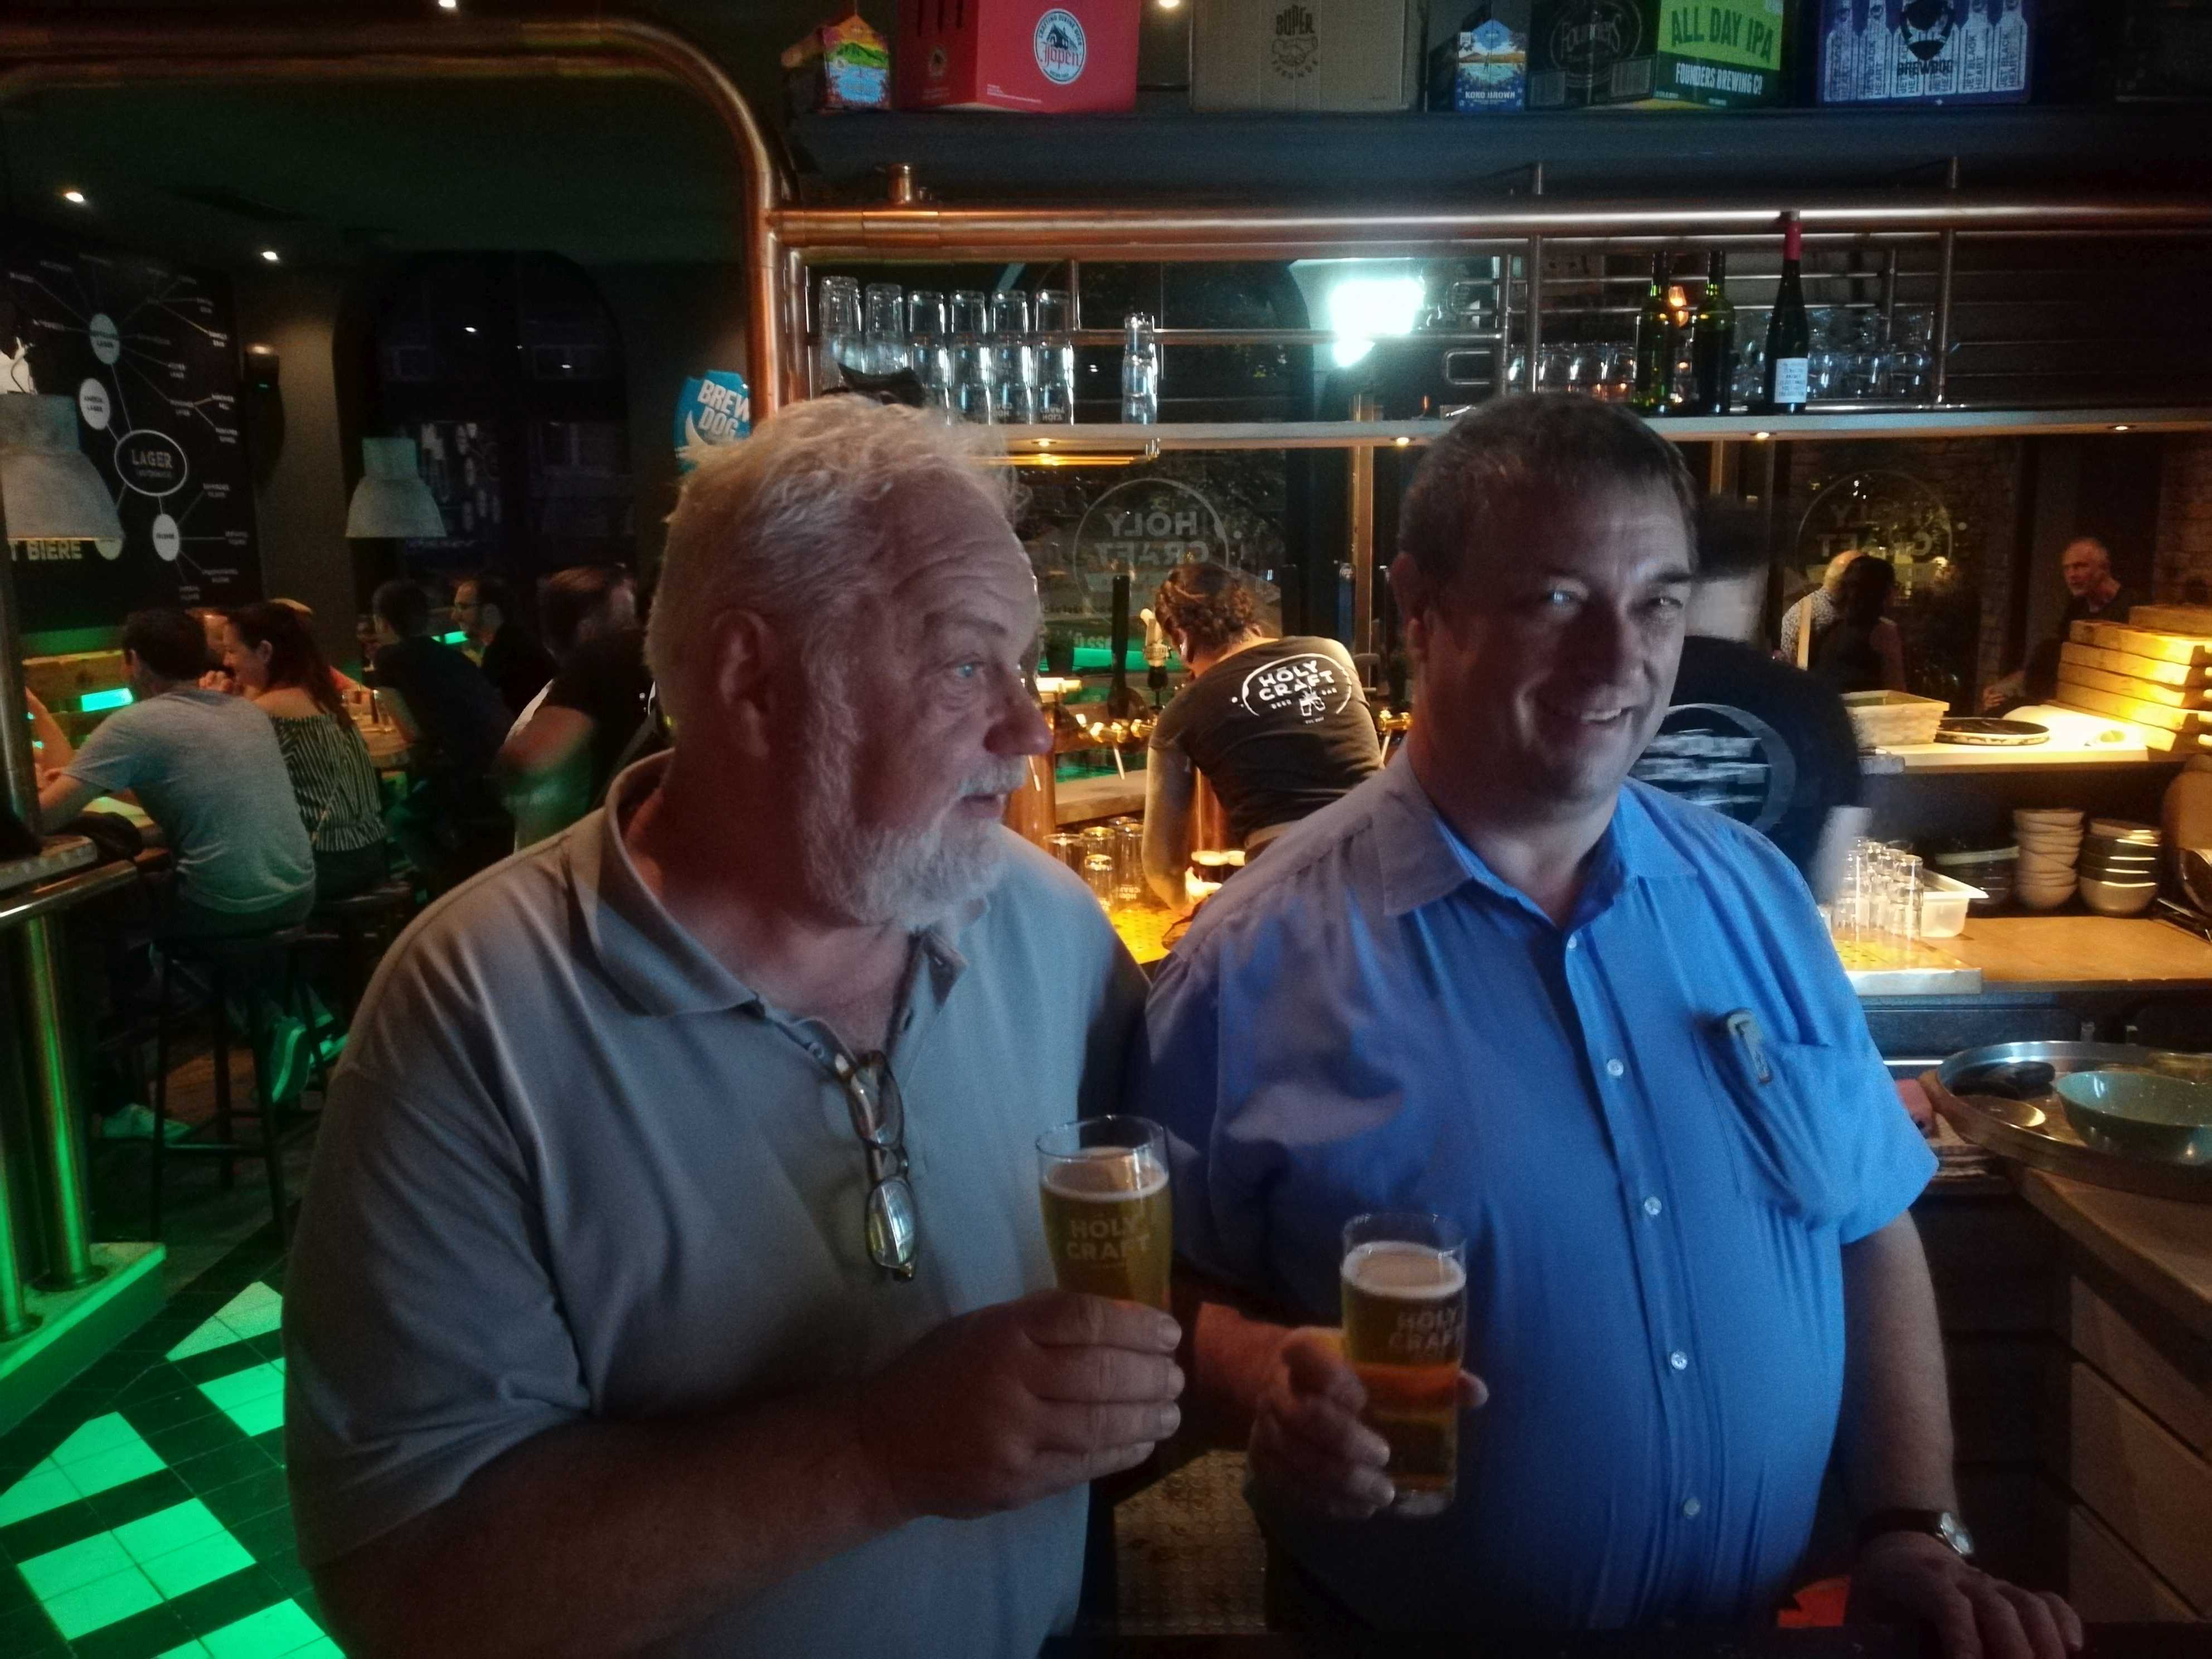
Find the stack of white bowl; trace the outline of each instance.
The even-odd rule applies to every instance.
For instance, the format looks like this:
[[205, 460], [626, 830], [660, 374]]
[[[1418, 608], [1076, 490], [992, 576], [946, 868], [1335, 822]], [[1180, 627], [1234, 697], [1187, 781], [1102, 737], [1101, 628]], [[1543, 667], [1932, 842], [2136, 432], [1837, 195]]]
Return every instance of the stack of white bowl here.
[[2086, 907], [2100, 915], [2122, 916], [2138, 915], [2149, 908], [2157, 896], [2162, 836], [2155, 826], [2127, 820], [2101, 818], [2092, 820], [2079, 861], [2080, 890]]
[[2027, 909], [2051, 910], [2066, 903], [2077, 889], [2076, 861], [2083, 842], [2083, 812], [2069, 809], [2018, 809], [2012, 814], [2020, 853], [2015, 896]]

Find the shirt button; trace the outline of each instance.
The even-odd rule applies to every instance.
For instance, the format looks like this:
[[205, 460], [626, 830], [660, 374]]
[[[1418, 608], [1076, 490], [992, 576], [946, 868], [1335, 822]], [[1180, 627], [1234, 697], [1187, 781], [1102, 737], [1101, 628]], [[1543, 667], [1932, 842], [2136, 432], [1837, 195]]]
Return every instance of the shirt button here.
[[1692, 1497], [1685, 1500], [1681, 1507], [1681, 1512], [1686, 1518], [1695, 1518], [1701, 1513], [1702, 1504], [1698, 1498]]
[[1565, 949], [1569, 951], [1574, 951], [1579, 948], [1579, 937], [1571, 937], [1566, 941]]
[[1624, 1075], [1626, 1067], [1624, 1063], [1619, 1057], [1607, 1060], [1605, 1069], [1609, 1078], [1619, 1079]]
[[1648, 1197], [1644, 1200], [1643, 1206], [1644, 1213], [1649, 1217], [1656, 1218], [1661, 1214], [1663, 1207], [1662, 1200], [1656, 1195]]
[[1668, 1357], [1668, 1363], [1671, 1368], [1678, 1372], [1687, 1370], [1689, 1363], [1687, 1355], [1680, 1350], [1671, 1352]]

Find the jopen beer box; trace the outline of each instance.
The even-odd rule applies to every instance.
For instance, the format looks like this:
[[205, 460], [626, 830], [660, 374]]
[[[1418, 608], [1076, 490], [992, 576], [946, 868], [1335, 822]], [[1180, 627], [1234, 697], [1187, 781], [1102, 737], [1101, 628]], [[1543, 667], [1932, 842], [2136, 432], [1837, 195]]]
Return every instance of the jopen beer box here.
[[892, 64], [896, 104], [901, 110], [996, 109], [1059, 113], [1125, 112], [1134, 106], [1141, 0], [900, 0]]
[[1777, 106], [1785, 101], [1784, 48], [1785, 0], [1544, 0], [1535, 8], [1528, 49], [1528, 106], [1536, 109], [1613, 106], [1742, 108]]

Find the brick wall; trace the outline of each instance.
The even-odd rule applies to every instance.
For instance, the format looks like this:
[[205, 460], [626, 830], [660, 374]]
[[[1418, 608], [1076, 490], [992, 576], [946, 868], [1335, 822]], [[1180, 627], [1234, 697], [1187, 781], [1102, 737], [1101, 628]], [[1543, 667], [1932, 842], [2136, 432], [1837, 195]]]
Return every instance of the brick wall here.
[[2023, 445], [2013, 438], [1918, 441], [1835, 441], [1793, 444], [1787, 450], [1789, 481], [1784, 511], [1785, 557], [1794, 568], [1824, 558], [1818, 526], [1807, 526], [1807, 516], [1825, 491], [1857, 474], [1901, 473], [1929, 487], [1948, 518], [1951, 550], [1945, 572], [1897, 607], [1905, 636], [1910, 689], [1969, 707], [1976, 687], [2006, 672], [2005, 619], [2013, 599], [2014, 556], [2019, 537]]
[[2166, 439], [2160, 498], [2154, 563], [2156, 597], [2160, 603], [2212, 603], [2212, 434], [2176, 435]]

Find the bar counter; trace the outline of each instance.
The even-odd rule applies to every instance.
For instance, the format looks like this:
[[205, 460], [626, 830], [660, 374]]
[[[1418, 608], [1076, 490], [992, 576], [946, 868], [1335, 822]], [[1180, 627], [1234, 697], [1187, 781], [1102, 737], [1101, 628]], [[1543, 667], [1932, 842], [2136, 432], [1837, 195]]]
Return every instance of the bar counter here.
[[[1452, 1637], [1382, 1636], [1348, 1638], [1281, 1633], [1200, 1636], [1072, 1636], [1047, 1642], [1042, 1659], [1319, 1659], [1325, 1655], [1361, 1659], [1464, 1659], [1474, 1654], [1486, 1659], [1919, 1659], [1936, 1651], [1915, 1632], [1871, 1626], [1849, 1629], [1782, 1630], [1747, 1635], [1735, 1631], [1665, 1630], [1565, 1635]], [[2081, 1659], [2202, 1659], [2207, 1639], [2202, 1625], [2147, 1624], [2090, 1624]]]

